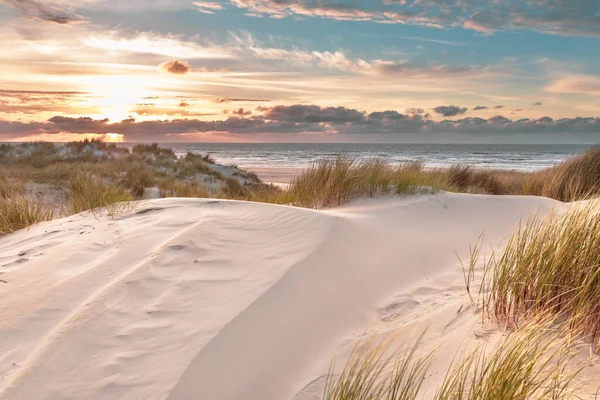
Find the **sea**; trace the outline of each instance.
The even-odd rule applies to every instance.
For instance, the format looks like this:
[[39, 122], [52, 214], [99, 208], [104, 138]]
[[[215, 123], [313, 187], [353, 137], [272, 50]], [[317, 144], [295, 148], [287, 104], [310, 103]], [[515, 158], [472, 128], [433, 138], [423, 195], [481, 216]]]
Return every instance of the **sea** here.
[[174, 143], [160, 145], [172, 148], [179, 156], [188, 152], [209, 154], [219, 163], [229, 165], [233, 164], [246, 169], [304, 169], [316, 160], [341, 154], [359, 158], [379, 157], [393, 164], [398, 164], [417, 161], [423, 163], [425, 167], [447, 167], [458, 163], [471, 165], [478, 168], [526, 171], [534, 171], [553, 166], [567, 158], [584, 152], [590, 145], [540, 144], [363, 144], [264, 143]]

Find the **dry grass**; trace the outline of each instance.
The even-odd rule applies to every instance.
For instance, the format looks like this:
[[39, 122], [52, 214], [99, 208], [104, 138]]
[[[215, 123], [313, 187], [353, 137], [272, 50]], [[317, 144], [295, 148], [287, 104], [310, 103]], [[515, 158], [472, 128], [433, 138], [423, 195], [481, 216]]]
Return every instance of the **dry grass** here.
[[[575, 385], [575, 379], [580, 371], [572, 360], [572, 350], [561, 347], [556, 332], [552, 331], [547, 320], [541, 320], [534, 324], [527, 325], [508, 334], [496, 348], [481, 346], [463, 356], [457, 356], [448, 369], [444, 379], [438, 388], [430, 388], [437, 392], [431, 398], [435, 400], [520, 400], [551, 399], [556, 400], [582, 398], [583, 390]], [[412, 345], [390, 352], [391, 342], [389, 338], [377, 345], [373, 345], [373, 338], [357, 345], [340, 375], [336, 376], [331, 368], [324, 394], [324, 400], [411, 400], [424, 398], [423, 384], [429, 365], [435, 357], [435, 352], [426, 352], [419, 356], [422, 336]]]
[[425, 187], [453, 192], [502, 195], [533, 195], [549, 197], [562, 201], [575, 201], [600, 195], [600, 146], [596, 146], [579, 156], [569, 159], [554, 167], [542, 171], [530, 173], [511, 171], [486, 170], [458, 164], [448, 168], [426, 169], [419, 163], [415, 163], [393, 166], [381, 159], [360, 160], [342, 155], [317, 161], [295, 178], [290, 186], [290, 198], [293, 205], [313, 208], [334, 207], [360, 197], [370, 197], [393, 190], [398, 193], [410, 192], [419, 187]]
[[[600, 344], [600, 202], [592, 201], [586, 205], [575, 205], [567, 212], [560, 215], [552, 213], [544, 218], [533, 217], [526, 222], [510, 238], [504, 251], [499, 255], [495, 255], [486, 263], [480, 291], [477, 302], [481, 305], [485, 317], [494, 319], [507, 326], [547, 313], [553, 314], [557, 321], [564, 321], [568, 327], [570, 336], [590, 339], [598, 352]], [[474, 251], [469, 271], [466, 275], [468, 288], [474, 280], [474, 266], [478, 253]]]
[[34, 203], [22, 196], [18, 195], [14, 195], [6, 198], [0, 198], [0, 235], [4, 235], [40, 222], [51, 220], [53, 217], [53, 212], [47, 209], [39, 203]]
[[403, 346], [391, 350], [396, 337], [390, 336], [376, 344], [373, 337], [358, 343], [340, 375], [334, 378], [335, 363], [332, 364], [326, 385], [323, 400], [411, 400], [417, 398], [430, 363], [432, 356], [432, 352], [422, 357], [416, 357], [423, 336], [419, 337], [413, 345]]
[[123, 202], [130, 202], [132, 198], [131, 194], [123, 187], [118, 185], [106, 183], [103, 179], [97, 178], [89, 174], [80, 174], [71, 180], [69, 186], [70, 210], [73, 214], [80, 213], [84, 211], [95, 211], [102, 208], [106, 208], [109, 215], [115, 215], [123, 211]]
[[22, 195], [25, 191], [25, 185], [23, 182], [9, 178], [9, 177], [3, 174], [0, 174], [0, 199], [7, 199], [15, 196], [16, 195]]
[[574, 380], [581, 370], [573, 362], [573, 350], [562, 346], [557, 333], [550, 328], [552, 322], [542, 317], [536, 321], [509, 333], [502, 341], [499, 346], [491, 351], [484, 346], [480, 346], [451, 366], [435, 398], [437, 400], [490, 400], [511, 399], [515, 400], [552, 399], [556, 400], [578, 398]]
[[600, 146], [594, 146], [581, 155], [576, 157], [571, 158], [552, 168], [533, 174], [528, 183], [534, 194], [552, 198], [562, 201], [568, 202], [591, 197], [600, 194]]
[[206, 198], [210, 197], [210, 193], [205, 186], [199, 183], [195, 182], [177, 181], [173, 179], [162, 181], [159, 185], [160, 192], [162, 197], [176, 197], [199, 198]]
[[500, 179], [494, 176], [494, 172], [477, 170], [468, 166], [456, 166], [446, 169], [425, 170], [420, 163], [410, 163], [398, 166], [393, 166], [383, 160], [375, 158], [360, 160], [341, 155], [335, 158], [328, 158], [317, 161], [293, 180], [289, 189], [291, 201], [295, 205], [314, 208], [332, 207], [337, 206], [359, 197], [372, 197], [378, 194], [393, 192], [402, 193], [413, 191], [417, 188], [430, 188], [449, 191], [494, 194], [503, 194], [504, 192]]
[[130, 189], [135, 197], [142, 197], [146, 188], [152, 187], [154, 185], [155, 181], [152, 169], [141, 164], [133, 164], [127, 169], [125, 173], [124, 186]]
[[171, 196], [184, 197], [211, 197], [282, 203], [281, 190], [264, 184], [253, 174], [243, 170], [233, 171], [234, 175], [247, 180], [243, 185], [235, 178], [228, 179], [218, 171], [219, 167], [209, 155], [190, 154], [178, 159], [171, 149], [163, 148], [155, 144], [138, 144], [131, 150], [97, 140], [86, 140], [59, 145], [42, 142], [18, 144], [0, 144], [0, 198], [20, 200], [24, 195], [30, 204], [38, 204], [31, 199], [35, 196], [26, 189], [30, 186], [48, 192], [48, 206], [52, 207], [55, 217], [107, 207], [109, 214], [117, 213], [121, 202], [143, 199], [148, 188], [158, 187], [161, 197]]

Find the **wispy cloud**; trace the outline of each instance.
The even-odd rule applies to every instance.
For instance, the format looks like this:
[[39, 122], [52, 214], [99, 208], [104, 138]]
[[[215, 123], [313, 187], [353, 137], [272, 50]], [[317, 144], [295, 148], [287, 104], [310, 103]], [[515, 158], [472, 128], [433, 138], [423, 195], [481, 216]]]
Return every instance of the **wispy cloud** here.
[[545, 91], [553, 93], [570, 93], [594, 95], [600, 95], [600, 76], [584, 75], [572, 75], [563, 77], [552, 82], [552, 83], [545, 87]]
[[198, 6], [198, 11], [199, 11], [206, 14], [213, 14], [215, 11], [223, 9], [223, 5], [221, 3], [212, 1], [197, 1], [193, 3], [197, 8]]
[[113, 31], [112, 33], [100, 35], [96, 34], [84, 39], [84, 44], [88, 47], [118, 52], [143, 53], [159, 55], [175, 58], [196, 59], [229, 59], [235, 56], [220, 46], [195, 42], [176, 35], [161, 35], [148, 32], [138, 33], [130, 37], [124, 37]]
[[499, 30], [517, 30], [528, 29], [540, 32], [559, 35], [595, 36], [600, 38], [600, 23], [598, 19], [598, 0], [557, 1], [539, 0], [508, 0], [502, 1], [490, 0], [472, 1], [468, 0], [451, 2], [435, 0], [416, 0], [384, 1], [382, 8], [372, 2], [341, 2], [337, 0], [324, 0], [316, 2], [311, 0], [230, 0], [234, 6], [248, 10], [250, 15], [259, 16], [268, 15], [275, 18], [294, 16], [316, 17], [343, 20], [370, 21], [381, 23], [397, 23], [439, 28], [460, 27], [490, 35]]
[[462, 42], [449, 41], [422, 37], [412, 36], [405, 36], [404, 39], [422, 41], [440, 44], [452, 46], [463, 47], [467, 46], [467, 44]]
[[25, 18], [54, 23], [62, 25], [66, 25], [82, 21], [83, 18], [75, 13], [68, 7], [61, 6], [46, 0], [39, 1], [33, 0], [0, 0], [0, 3], [5, 4], [11, 7], [18, 9]]

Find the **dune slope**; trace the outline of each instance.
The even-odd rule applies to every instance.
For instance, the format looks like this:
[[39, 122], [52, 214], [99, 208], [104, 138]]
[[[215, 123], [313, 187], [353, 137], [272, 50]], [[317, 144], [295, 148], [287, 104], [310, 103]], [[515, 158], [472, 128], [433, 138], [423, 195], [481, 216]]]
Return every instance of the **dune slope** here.
[[565, 205], [545, 198], [444, 194], [360, 201], [335, 210], [317, 211], [256, 203], [189, 199], [154, 199], [113, 220], [83, 214], [35, 226], [0, 239], [0, 397], [10, 399], [209, 399], [214, 400], [317, 399], [330, 361], [366, 329], [393, 329], [409, 325], [410, 321], [432, 322], [440, 335], [463, 337], [474, 323], [455, 323], [465, 300], [457, 254], [464, 257], [484, 229], [486, 242], [497, 245], [529, 214]]

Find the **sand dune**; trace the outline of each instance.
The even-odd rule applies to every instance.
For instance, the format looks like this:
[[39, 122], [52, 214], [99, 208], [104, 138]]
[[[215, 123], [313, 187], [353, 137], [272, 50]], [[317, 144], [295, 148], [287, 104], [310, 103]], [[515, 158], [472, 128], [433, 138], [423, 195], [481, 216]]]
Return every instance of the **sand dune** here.
[[320, 211], [246, 202], [187, 199], [154, 199], [113, 220], [83, 214], [45, 223], [3, 238], [0, 244], [0, 397], [8, 399], [209, 399], [213, 400], [318, 399], [332, 358], [341, 352], [341, 359], [364, 329], [380, 332], [399, 329], [413, 332], [430, 325], [430, 345], [448, 344], [440, 349], [440, 359], [428, 380], [434, 384], [455, 352], [458, 342], [485, 336], [476, 316], [467, 311], [457, 255], [467, 258], [469, 247], [485, 229], [485, 241], [497, 247], [525, 217], [536, 211], [544, 212], [564, 204], [545, 198], [441, 194], [359, 201], [334, 210]]

